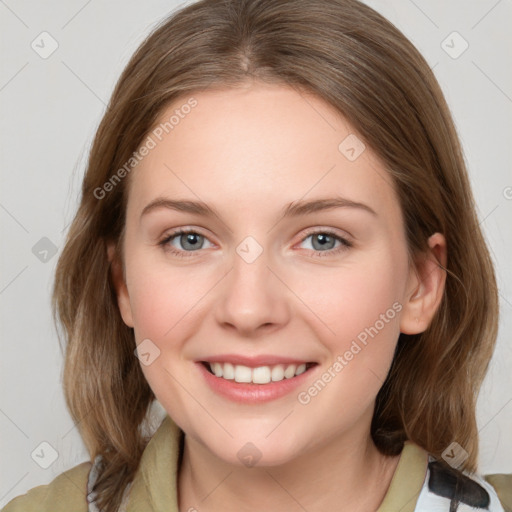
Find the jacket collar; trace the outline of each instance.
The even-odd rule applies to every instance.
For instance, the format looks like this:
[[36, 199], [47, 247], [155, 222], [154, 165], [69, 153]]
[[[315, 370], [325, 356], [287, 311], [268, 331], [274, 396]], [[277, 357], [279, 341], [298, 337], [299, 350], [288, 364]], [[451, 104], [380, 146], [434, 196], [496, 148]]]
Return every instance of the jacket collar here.
[[[183, 432], [167, 414], [160, 426], [151, 439], [143, 453], [139, 467], [131, 486], [126, 512], [139, 512], [143, 510], [150, 512], [179, 512], [177, 490], [178, 464], [183, 436]], [[417, 500], [426, 477], [428, 461], [428, 453], [412, 442], [406, 441], [388, 491], [382, 503], [377, 512], [388, 512], [400, 510], [402, 512], [413, 512], [416, 507]]]
[[131, 486], [126, 512], [139, 512], [143, 510], [150, 512], [178, 512], [177, 491], [178, 463], [180, 452], [180, 447], [183, 431], [166, 415], [160, 426], [153, 436], [144, 450], [139, 467]]

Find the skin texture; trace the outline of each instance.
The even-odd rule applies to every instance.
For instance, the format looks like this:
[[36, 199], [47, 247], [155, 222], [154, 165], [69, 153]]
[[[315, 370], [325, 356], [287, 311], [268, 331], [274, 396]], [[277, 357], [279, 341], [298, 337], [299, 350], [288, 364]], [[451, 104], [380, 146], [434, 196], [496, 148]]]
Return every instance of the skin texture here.
[[[160, 403], [186, 434], [184, 457], [179, 473], [179, 509], [194, 507], [201, 511], [304, 510], [333, 510], [333, 502], [351, 512], [376, 510], [385, 495], [399, 457], [383, 457], [370, 438], [370, 425], [376, 396], [389, 370], [399, 333], [420, 333], [429, 325], [442, 296], [445, 274], [435, 262], [446, 263], [446, 242], [440, 233], [428, 239], [432, 250], [413, 267], [409, 262], [402, 215], [389, 175], [368, 146], [354, 162], [349, 160], [337, 147], [354, 130], [332, 107], [313, 95], [300, 94], [290, 87], [250, 82], [241, 87], [210, 90], [192, 95], [198, 103], [149, 153], [131, 174], [122, 264], [109, 247], [120, 310], [125, 323], [134, 329], [137, 344], [149, 338], [161, 353], [143, 372]], [[271, 354], [318, 362], [302, 392], [321, 376], [366, 328], [374, 325], [395, 303], [401, 308], [322, 390], [306, 404], [299, 403], [296, 392], [264, 404], [238, 404], [216, 394], [206, 385], [194, 362], [221, 353], [250, 355]], [[343, 207], [283, 219], [282, 210], [292, 202], [337, 196], [368, 205], [375, 215], [361, 208]], [[143, 208], [158, 197], [205, 202], [219, 213], [210, 217], [158, 207], [140, 217]], [[249, 265], [235, 250], [247, 236], [253, 237], [264, 251]], [[256, 467], [245, 467], [236, 454], [249, 441], [262, 453]], [[159, 243], [179, 228], [189, 228], [200, 234], [194, 251], [179, 234], [162, 247]], [[324, 228], [353, 244], [345, 248], [339, 240], [321, 247], [318, 236]], [[174, 102], [162, 115], [163, 121], [189, 99], [190, 95]], [[173, 248], [185, 257], [172, 254]]]

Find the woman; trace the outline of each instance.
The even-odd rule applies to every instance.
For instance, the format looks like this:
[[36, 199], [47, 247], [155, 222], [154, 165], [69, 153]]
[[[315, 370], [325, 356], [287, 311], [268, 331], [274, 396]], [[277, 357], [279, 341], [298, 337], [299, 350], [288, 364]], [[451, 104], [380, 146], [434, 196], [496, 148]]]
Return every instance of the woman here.
[[[445, 99], [428, 65], [408, 40], [378, 13], [356, 1], [198, 1], [168, 18], [146, 39], [124, 70], [96, 135], [82, 189], [82, 199], [57, 268], [53, 303], [67, 340], [64, 385], [68, 405], [90, 452], [91, 459], [8, 504], [4, 510], [141, 510], [349, 510], [353, 511], [506, 510], [508, 476], [495, 475], [486, 480], [477, 474], [478, 435], [474, 403], [495, 344], [497, 325], [497, 290], [491, 261], [480, 230], [457, 135]], [[142, 431], [143, 421], [156, 397], [167, 415], [151, 441]]]

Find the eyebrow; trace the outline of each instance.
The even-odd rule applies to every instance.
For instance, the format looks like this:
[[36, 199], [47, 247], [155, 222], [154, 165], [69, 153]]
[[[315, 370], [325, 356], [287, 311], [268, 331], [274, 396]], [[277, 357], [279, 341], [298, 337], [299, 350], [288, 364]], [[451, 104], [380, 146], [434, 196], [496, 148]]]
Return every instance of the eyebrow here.
[[[377, 216], [376, 212], [366, 204], [354, 201], [341, 197], [333, 197], [304, 201], [303, 200], [290, 203], [284, 209], [282, 213], [282, 218], [311, 214], [316, 212], [338, 208], [357, 208]], [[219, 214], [215, 209], [200, 201], [180, 200], [174, 200], [162, 197], [158, 197], [145, 206], [141, 213], [141, 217], [156, 209], [165, 208], [178, 211], [206, 216], [216, 216], [220, 218]]]

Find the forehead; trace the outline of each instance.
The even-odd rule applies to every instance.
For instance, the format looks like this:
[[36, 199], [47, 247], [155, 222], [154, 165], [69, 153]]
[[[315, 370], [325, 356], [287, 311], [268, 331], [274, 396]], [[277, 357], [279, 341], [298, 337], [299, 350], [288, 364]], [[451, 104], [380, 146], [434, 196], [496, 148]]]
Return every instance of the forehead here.
[[198, 199], [222, 208], [231, 205], [248, 208], [257, 208], [264, 201], [267, 206], [275, 203], [277, 209], [292, 201], [336, 194], [353, 200], [370, 202], [376, 210], [396, 210], [398, 205], [391, 178], [375, 155], [362, 141], [350, 124], [331, 106], [316, 96], [297, 91], [287, 85], [252, 84], [241, 87], [209, 90], [180, 97], [164, 110], [148, 135], [152, 148], [132, 172], [128, 209], [141, 211], [147, 203], [157, 196], [176, 196]]

